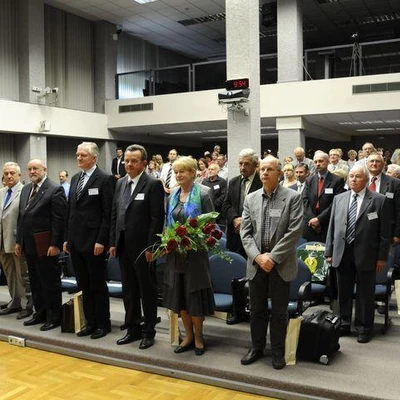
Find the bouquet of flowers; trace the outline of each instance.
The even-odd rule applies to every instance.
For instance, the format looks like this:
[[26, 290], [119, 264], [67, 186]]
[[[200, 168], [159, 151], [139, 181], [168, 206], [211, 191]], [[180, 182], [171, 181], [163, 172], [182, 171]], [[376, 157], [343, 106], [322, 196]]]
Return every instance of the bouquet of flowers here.
[[215, 221], [219, 214], [216, 212], [209, 212], [211, 213], [202, 214], [194, 218], [188, 218], [184, 224], [177, 222], [172, 226], [165, 229], [164, 233], [158, 235], [161, 239], [161, 243], [153, 253], [153, 260], [165, 256], [165, 254], [176, 251], [178, 253], [185, 256], [189, 250], [198, 251], [211, 251], [215, 254], [226, 260], [231, 261], [230, 257], [219, 248], [219, 241], [224, 233], [216, 228]]

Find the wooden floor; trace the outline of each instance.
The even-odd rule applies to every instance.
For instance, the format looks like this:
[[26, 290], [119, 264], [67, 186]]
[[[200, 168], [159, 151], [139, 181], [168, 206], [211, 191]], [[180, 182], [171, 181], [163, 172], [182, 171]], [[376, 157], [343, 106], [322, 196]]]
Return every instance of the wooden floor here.
[[269, 400], [273, 399], [190, 382], [128, 369], [106, 365], [29, 348], [22, 348], [10, 345], [5, 342], [0, 342], [0, 400], [34, 400], [38, 399], [49, 400], [69, 400], [73, 399], [86, 400], [118, 399], [151, 400]]

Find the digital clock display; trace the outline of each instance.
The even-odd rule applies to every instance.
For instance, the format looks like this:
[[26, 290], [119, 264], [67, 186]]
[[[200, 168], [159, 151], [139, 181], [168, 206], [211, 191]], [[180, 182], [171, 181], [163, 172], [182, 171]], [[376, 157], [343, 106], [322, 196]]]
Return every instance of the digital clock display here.
[[235, 90], [248, 89], [249, 87], [249, 79], [247, 78], [240, 78], [242, 79], [237, 79], [227, 80], [226, 83], [226, 90]]

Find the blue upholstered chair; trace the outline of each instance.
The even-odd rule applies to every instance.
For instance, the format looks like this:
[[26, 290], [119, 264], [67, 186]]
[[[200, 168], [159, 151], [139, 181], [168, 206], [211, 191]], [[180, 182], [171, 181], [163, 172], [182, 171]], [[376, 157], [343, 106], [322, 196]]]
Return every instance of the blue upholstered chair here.
[[59, 263], [62, 265], [63, 275], [61, 279], [61, 283], [62, 291], [66, 291], [69, 293], [75, 293], [79, 291], [76, 279], [74, 270], [70, 256], [62, 253], [59, 258]]
[[119, 259], [114, 257], [109, 257], [107, 263], [107, 285], [110, 297], [122, 298], [122, 293], [121, 272], [119, 263]]
[[237, 253], [227, 251], [226, 254], [232, 258], [232, 264], [216, 255], [212, 255], [209, 260], [210, 264], [210, 271], [212, 286], [213, 286], [216, 311], [230, 312], [232, 309], [233, 300], [232, 295], [232, 288], [231, 284], [233, 279], [246, 277], [246, 259]]

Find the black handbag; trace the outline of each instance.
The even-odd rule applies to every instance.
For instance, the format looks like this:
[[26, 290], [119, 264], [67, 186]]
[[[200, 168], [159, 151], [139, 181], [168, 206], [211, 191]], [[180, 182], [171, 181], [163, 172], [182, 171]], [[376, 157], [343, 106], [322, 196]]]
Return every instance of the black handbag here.
[[74, 299], [70, 299], [70, 300], [62, 305], [61, 310], [61, 332], [68, 333], [75, 333], [74, 309]]

